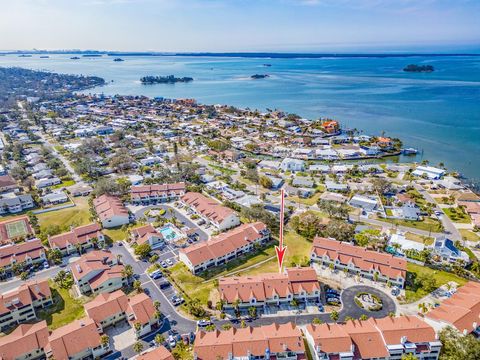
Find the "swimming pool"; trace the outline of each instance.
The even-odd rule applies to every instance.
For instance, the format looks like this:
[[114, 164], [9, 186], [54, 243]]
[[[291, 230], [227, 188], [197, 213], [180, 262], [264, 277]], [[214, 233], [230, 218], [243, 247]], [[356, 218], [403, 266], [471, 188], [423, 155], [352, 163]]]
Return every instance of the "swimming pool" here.
[[180, 234], [174, 230], [171, 226], [165, 226], [159, 230], [165, 240], [170, 241], [174, 241], [181, 236], [180, 235]]

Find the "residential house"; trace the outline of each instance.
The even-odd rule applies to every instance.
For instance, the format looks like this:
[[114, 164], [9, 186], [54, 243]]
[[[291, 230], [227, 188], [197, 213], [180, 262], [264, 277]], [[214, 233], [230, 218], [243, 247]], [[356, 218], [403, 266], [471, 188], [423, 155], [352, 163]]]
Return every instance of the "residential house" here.
[[246, 359], [250, 358], [261, 359], [277, 359], [294, 360], [306, 358], [304, 343], [301, 330], [292, 323], [280, 324], [273, 324], [256, 327], [238, 328], [234, 327], [228, 330], [216, 330], [211, 332], [199, 331], [196, 335], [194, 346], [194, 359], [199, 360], [224, 359]]
[[6, 276], [12, 275], [12, 269], [15, 264], [24, 264], [26, 265], [39, 264], [47, 261], [46, 253], [44, 247], [39, 239], [33, 239], [20, 243], [8, 244], [0, 247], [0, 267]]
[[321, 127], [324, 132], [328, 134], [333, 134], [338, 133], [339, 129], [339, 124], [337, 121], [333, 120], [328, 120], [330, 121], [326, 121], [321, 124]]
[[131, 198], [131, 202], [135, 204], [143, 204], [143, 205], [160, 202], [164, 202], [176, 200], [180, 197], [184, 195], [186, 191], [185, 183], [181, 182], [182, 183], [171, 184], [132, 186], [130, 192]]
[[462, 333], [467, 334], [475, 331], [480, 332], [480, 284], [472, 281], [470, 281], [461, 287], [449, 298], [445, 300], [437, 307], [431, 310], [425, 315], [426, 321], [439, 330], [447, 326], [452, 326]]
[[305, 163], [303, 160], [290, 158], [287, 158], [283, 159], [280, 165], [280, 169], [284, 171], [296, 172], [305, 170]]
[[128, 284], [128, 279], [124, 273], [124, 266], [119, 264], [117, 258], [110, 252], [97, 250], [90, 252], [81, 256], [80, 259], [73, 263], [71, 267], [74, 281], [77, 293], [86, 295], [93, 294], [95, 295], [106, 292], [112, 292], [119, 289]]
[[61, 183], [61, 180], [57, 177], [53, 177], [49, 178], [42, 178], [35, 181], [35, 187], [39, 189], [40, 189], [56, 185]]
[[327, 180], [326, 182], [325, 180], [325, 186], [328, 191], [341, 192], [348, 192], [349, 190], [349, 188], [347, 184], [339, 183], [332, 181]]
[[159, 323], [158, 322], [159, 320], [156, 315], [156, 310], [150, 297], [144, 293], [141, 293], [129, 298], [128, 305], [126, 312], [127, 319], [131, 326], [135, 329], [135, 333], [138, 338], [147, 334], [151, 332], [157, 328]]
[[10, 192], [0, 195], [0, 216], [8, 213], [13, 214], [21, 212], [33, 208], [35, 204], [31, 195], [29, 194], [21, 194], [17, 195], [17, 194], [13, 192]]
[[316, 237], [314, 240], [311, 255], [311, 260], [319, 263], [325, 266], [331, 266], [335, 269], [347, 270], [349, 272], [370, 279], [387, 282], [400, 288], [404, 288], [406, 277], [406, 260], [392, 255], [371, 250], [358, 246], [328, 238]]
[[80, 196], [88, 196], [93, 190], [94, 189], [90, 186], [85, 184], [75, 184], [67, 188], [71, 195], [75, 197]]
[[105, 194], [93, 200], [93, 204], [98, 217], [102, 224], [103, 228], [109, 228], [121, 226], [130, 223], [130, 218], [128, 210], [122, 203], [119, 198], [109, 195]]
[[62, 191], [58, 191], [60, 192], [53, 192], [42, 196], [42, 202], [46, 205], [52, 205], [64, 203], [68, 201], [69, 200], [67, 195]]
[[40, 281], [34, 281], [23, 283], [19, 288], [0, 295], [0, 331], [3, 331], [15, 325], [25, 322], [31, 321], [37, 318], [36, 310], [50, 306], [52, 303], [52, 294], [47, 280]]
[[151, 348], [133, 358], [135, 359], [133, 360], [174, 360], [174, 359], [173, 355], [163, 346], [161, 345], [155, 348]]
[[434, 328], [416, 316], [401, 316], [399, 317], [387, 317], [379, 319], [371, 318], [365, 321], [351, 320], [341, 324], [333, 323], [334, 324], [307, 325], [305, 333], [306, 339], [313, 350], [313, 356], [315, 360], [366, 360], [370, 359], [387, 360], [397, 360], [409, 353], [419, 360], [437, 360], [442, 346], [438, 340]]
[[466, 252], [462, 251], [456, 247], [453, 241], [447, 238], [443, 237], [444, 238], [437, 238], [434, 242], [432, 249], [432, 254], [434, 258], [439, 257], [442, 261], [446, 262], [453, 263], [460, 261], [464, 262], [467, 265], [470, 261], [468, 254]]
[[14, 178], [9, 175], [1, 175], [0, 178], [0, 193], [10, 191], [15, 189], [18, 187], [17, 183]]
[[131, 235], [132, 241], [139, 245], [142, 244], [147, 243], [152, 249], [156, 249], [164, 246], [165, 242], [162, 234], [157, 231], [151, 224], [149, 224], [136, 228], [135, 228], [130, 231]]
[[441, 178], [447, 172], [443, 169], [437, 168], [429, 166], [418, 166], [411, 174], [420, 177], [425, 177], [431, 180], [437, 180]]
[[309, 178], [301, 177], [297, 177], [292, 180], [292, 186], [297, 187], [312, 188], [314, 185], [315, 184], [313, 180]]
[[368, 213], [376, 210], [378, 206], [378, 202], [376, 198], [356, 194], [350, 199], [349, 203], [351, 206], [359, 208]]
[[243, 254], [253, 251], [255, 244], [259, 246], [265, 244], [270, 239], [270, 233], [265, 224], [257, 221], [256, 223], [244, 224], [234, 229], [216, 236], [207, 241], [195, 244], [179, 250], [179, 260], [183, 262], [190, 270], [193, 274], [206, 270], [211, 267], [219, 266]]
[[188, 207], [190, 211], [200, 216], [207, 224], [211, 223], [213, 225], [220, 231], [224, 231], [240, 224], [239, 216], [233, 210], [222, 205], [215, 200], [207, 197], [200, 193], [190, 192], [181, 197], [181, 202]]
[[49, 332], [46, 321], [45, 320], [31, 324], [21, 324], [11, 333], [0, 338], [0, 359], [5, 360], [25, 360], [29, 359], [33, 360], [43, 358], [45, 358], [45, 349], [48, 343]]
[[226, 302], [225, 308], [233, 308], [237, 303], [239, 307], [265, 307], [274, 305], [287, 304], [295, 299], [300, 303], [305, 303], [316, 304], [320, 302], [320, 285], [315, 270], [309, 267], [307, 268], [287, 268], [283, 274], [272, 273], [255, 276], [224, 277], [219, 280], [218, 288], [221, 300]]
[[73, 322], [54, 330], [49, 337], [49, 342], [45, 348], [45, 352], [48, 358], [67, 360], [73, 360], [94, 359], [100, 357], [109, 351], [109, 344], [102, 345], [101, 335], [94, 321], [88, 318], [84, 318]]
[[48, 237], [48, 241], [52, 249], [57, 249], [61, 251], [63, 255], [68, 255], [77, 252], [80, 248], [82, 252], [89, 248], [93, 248], [95, 244], [100, 248], [104, 246], [105, 238], [101, 230], [101, 226], [97, 223], [92, 223], [90, 224], [81, 226], [74, 228], [72, 227], [70, 231], [65, 233]]

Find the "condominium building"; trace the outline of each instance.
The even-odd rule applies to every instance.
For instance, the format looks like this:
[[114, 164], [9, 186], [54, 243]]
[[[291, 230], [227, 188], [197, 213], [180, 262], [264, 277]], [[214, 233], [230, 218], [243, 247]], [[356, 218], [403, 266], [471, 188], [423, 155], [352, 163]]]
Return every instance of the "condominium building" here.
[[211, 224], [221, 232], [239, 225], [240, 221], [239, 217], [234, 210], [231, 209], [222, 205], [214, 199], [207, 197], [200, 193], [194, 192], [188, 192], [180, 198], [181, 202], [188, 208], [191, 213], [199, 215], [207, 224]]
[[78, 251], [80, 247], [82, 252], [89, 248], [91, 248], [95, 245], [103, 248], [105, 239], [104, 235], [101, 230], [101, 226], [97, 223], [92, 223], [90, 224], [73, 228], [68, 232], [48, 237], [48, 241], [52, 249], [57, 249], [61, 251], [63, 255], [69, 255]]
[[387, 317], [380, 319], [370, 319], [365, 321], [351, 320], [341, 324], [334, 323], [330, 324], [308, 325], [305, 332], [306, 339], [313, 351], [313, 355], [316, 360], [358, 360], [367, 359], [390, 360], [398, 360], [407, 354], [411, 354], [420, 360], [437, 360], [440, 354], [441, 344], [438, 340], [434, 328], [416, 316], [401, 316], [399, 317]]
[[328, 238], [316, 237], [314, 240], [311, 255], [311, 260], [326, 266], [332, 267], [336, 269], [344, 270], [362, 277], [379, 281], [389, 282], [393, 285], [404, 288], [406, 276], [406, 260], [392, 255], [371, 250], [358, 246]]
[[159, 202], [164, 202], [176, 200], [180, 197], [184, 195], [186, 191], [186, 187], [184, 181], [179, 183], [169, 184], [159, 184], [136, 186], [132, 186], [130, 192], [131, 198], [131, 202], [135, 204], [141, 204], [146, 205]]
[[238, 303], [238, 307], [243, 307], [258, 306], [263, 307], [288, 303], [295, 299], [300, 303], [311, 303], [315, 304], [320, 302], [320, 287], [315, 270], [311, 268], [287, 268], [283, 274], [272, 273], [255, 276], [227, 277], [220, 279], [218, 287], [220, 298], [226, 302], [225, 308], [231, 308]]
[[244, 224], [234, 229], [216, 236], [207, 241], [192, 245], [186, 248], [179, 250], [179, 260], [183, 262], [190, 270], [193, 273], [201, 272], [209, 268], [224, 264], [236, 258], [241, 255], [252, 251], [255, 245], [261, 246], [268, 242], [270, 237], [270, 233], [265, 224], [257, 221], [256, 223]]
[[123, 204], [119, 198], [112, 196], [104, 194], [94, 200], [93, 204], [98, 217], [104, 228], [110, 228], [124, 225], [130, 223], [130, 218], [128, 210]]
[[47, 260], [45, 249], [39, 239], [33, 239], [21, 243], [9, 244], [0, 247], [0, 269], [3, 269], [5, 275], [8, 276], [12, 275], [12, 267], [16, 264], [23, 264], [27, 265], [43, 263]]
[[48, 343], [49, 332], [46, 321], [45, 320], [32, 324], [21, 324], [11, 333], [0, 338], [0, 359], [5, 360], [31, 360], [45, 358], [45, 349]]

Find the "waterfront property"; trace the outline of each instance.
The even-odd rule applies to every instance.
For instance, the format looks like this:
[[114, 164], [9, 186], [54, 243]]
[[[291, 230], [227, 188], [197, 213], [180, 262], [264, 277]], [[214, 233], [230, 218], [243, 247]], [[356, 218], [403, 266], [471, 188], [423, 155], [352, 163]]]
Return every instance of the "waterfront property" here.
[[415, 316], [402, 316], [398, 317], [377, 319], [371, 318], [365, 321], [351, 320], [341, 324], [334, 324], [307, 325], [305, 334], [307, 341], [313, 350], [314, 360], [351, 360], [370, 359], [393, 360], [398, 359], [407, 354], [412, 354], [416, 359], [425, 360], [434, 360], [438, 359], [442, 345], [438, 340], [434, 329], [424, 321]]
[[185, 183], [181, 182], [182, 183], [168, 184], [156, 184], [152, 185], [132, 186], [130, 192], [131, 202], [138, 205], [140, 204], [145, 205], [154, 204], [158, 202], [165, 202], [175, 200], [184, 195], [186, 191]]
[[244, 224], [234, 229], [216, 236], [207, 241], [192, 245], [179, 251], [179, 260], [183, 262], [190, 270], [194, 274], [226, 263], [234, 259], [243, 254], [253, 251], [255, 245], [261, 246], [267, 243], [270, 237], [270, 233], [265, 224], [257, 221], [256, 223]]
[[0, 330], [2, 331], [20, 323], [31, 321], [37, 318], [36, 310], [52, 305], [52, 295], [47, 280], [23, 283], [18, 289], [0, 295]]
[[218, 287], [221, 299], [225, 301], [225, 308], [228, 309], [238, 305], [240, 307], [249, 307], [253, 306], [257, 307], [278, 306], [282, 304], [287, 304], [295, 300], [299, 303], [305, 303], [318, 304], [320, 301], [320, 287], [315, 270], [311, 268], [286, 268], [284, 274], [270, 273], [256, 276], [226, 277], [220, 279]]
[[69, 255], [78, 251], [83, 252], [87, 249], [92, 247], [96, 244], [97, 247], [103, 247], [105, 239], [101, 230], [101, 226], [97, 223], [92, 223], [90, 224], [73, 228], [68, 232], [48, 237], [48, 241], [52, 249], [57, 249], [61, 251], [63, 255]]
[[333, 239], [317, 237], [314, 240], [311, 255], [311, 260], [334, 269], [344, 270], [356, 275], [370, 279], [387, 282], [400, 288], [404, 288], [406, 277], [406, 260], [392, 255], [371, 250]]
[[128, 284], [128, 280], [124, 273], [124, 266], [118, 264], [118, 259], [112, 253], [105, 251], [92, 251], [82, 255], [80, 259], [73, 263], [71, 267], [76, 290], [78, 294], [88, 295], [92, 294], [94, 295], [106, 292], [112, 292], [119, 289]]
[[194, 346], [194, 358], [198, 360], [225, 359], [233, 359], [256, 358], [295, 360], [306, 359], [305, 348], [301, 330], [292, 323], [280, 324], [273, 324], [256, 327], [238, 328], [234, 327], [228, 330], [216, 330], [211, 332], [199, 331], [196, 335]]
[[212, 224], [220, 231], [224, 231], [240, 224], [240, 220], [237, 214], [231, 209], [222, 205], [215, 200], [207, 197], [201, 193], [189, 192], [181, 197], [181, 202], [189, 208], [190, 212], [199, 216], [208, 224]]

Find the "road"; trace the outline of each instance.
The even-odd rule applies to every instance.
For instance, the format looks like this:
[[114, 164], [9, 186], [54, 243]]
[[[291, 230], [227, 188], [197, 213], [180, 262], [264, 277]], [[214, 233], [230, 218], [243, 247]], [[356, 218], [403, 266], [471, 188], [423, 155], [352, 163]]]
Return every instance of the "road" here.
[[[54, 266], [47, 269], [34, 273], [34, 275], [29, 278], [28, 281], [38, 280], [42, 280], [54, 278], [60, 270], [64, 270], [69, 267], [62, 268], [58, 266]], [[13, 290], [17, 288], [21, 285], [25, 283], [25, 281], [21, 280], [18, 276], [8, 281], [0, 283], [0, 293], [4, 293]]]

